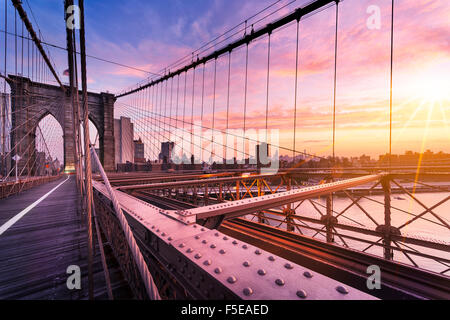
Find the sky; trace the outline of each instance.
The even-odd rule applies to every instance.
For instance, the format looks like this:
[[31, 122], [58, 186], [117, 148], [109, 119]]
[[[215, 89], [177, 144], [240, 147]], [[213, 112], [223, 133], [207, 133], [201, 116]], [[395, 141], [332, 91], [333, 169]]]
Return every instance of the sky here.
[[[296, 74], [296, 21], [277, 30], [271, 35], [269, 79], [269, 93], [267, 98], [267, 73], [268, 37], [263, 37], [249, 44], [248, 77], [246, 123], [247, 128], [261, 129], [265, 127], [267, 100], [268, 104], [268, 128], [279, 131], [279, 145], [285, 148], [280, 154], [289, 154], [288, 148], [328, 157], [332, 153], [334, 90], [335, 5], [299, 21], [298, 65]], [[137, 1], [85, 1], [87, 54], [156, 73], [164, 72], [164, 68], [229, 29], [239, 24], [276, 1], [247, 0]], [[450, 152], [450, 93], [450, 46], [449, 41], [450, 5], [447, 0], [395, 0], [394, 36], [392, 146], [393, 153], [427, 150]], [[336, 77], [336, 110], [335, 150], [337, 156], [356, 156], [367, 154], [376, 157], [389, 151], [390, 28], [391, 0], [345, 0], [339, 5]], [[229, 104], [229, 128], [243, 128], [244, 117], [245, 59], [246, 46], [233, 50], [230, 61], [230, 97], [228, 103], [228, 54], [218, 58], [214, 111], [214, 128], [226, 129], [227, 109]], [[118, 93], [148, 78], [151, 74], [88, 58], [88, 85], [90, 91]], [[62, 0], [24, 0], [24, 8], [30, 13], [29, 5], [46, 41], [65, 47], [65, 35]], [[180, 76], [182, 100], [186, 80], [186, 102], [165, 101], [166, 112], [180, 116], [185, 105], [195, 108], [191, 119], [197, 121], [201, 119], [201, 80], [203, 67], [195, 70], [195, 81], [192, 70]], [[282, 0], [253, 19], [249, 19], [256, 29], [306, 3], [299, 0], [288, 5], [288, 0]], [[206, 128], [212, 126], [214, 92], [213, 83], [214, 61], [205, 65], [205, 80], [203, 124]], [[136, 95], [117, 99], [115, 116], [131, 116], [142, 123], [141, 131], [137, 125], [136, 137], [142, 135], [149, 140], [154, 137], [143, 131], [149, 120], [123, 106], [143, 96]], [[60, 76], [67, 67], [66, 53], [60, 49], [48, 48]], [[374, 9], [379, 11], [379, 28], [368, 27], [368, 21], [373, 18]], [[275, 10], [279, 10], [257, 24], [258, 19]], [[297, 102], [295, 107], [295, 83], [297, 73]], [[0, 16], [0, 27], [3, 31], [4, 12]], [[168, 81], [169, 95], [175, 91]], [[13, 28], [11, 10], [9, 31]], [[4, 0], [0, 0], [0, 8], [4, 8]], [[243, 36], [240, 31], [233, 39]], [[4, 33], [0, 37], [3, 44]], [[149, 91], [141, 94], [153, 94]]]

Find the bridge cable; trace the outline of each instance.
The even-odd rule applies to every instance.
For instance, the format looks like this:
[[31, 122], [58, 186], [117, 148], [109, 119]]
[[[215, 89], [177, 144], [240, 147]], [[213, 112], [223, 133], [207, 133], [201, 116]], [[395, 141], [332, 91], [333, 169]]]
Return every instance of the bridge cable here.
[[143, 257], [139, 247], [137, 244], [127, 220], [124, 215], [121, 207], [119, 202], [116, 197], [114, 189], [111, 186], [107, 176], [97, 155], [94, 149], [91, 146], [90, 151], [100, 170], [100, 173], [104, 181], [105, 186], [109, 194], [118, 219], [121, 225], [130, 249], [137, 265], [140, 274], [144, 282], [144, 283], [148, 297], [152, 300], [160, 300], [161, 298], [159, 294], [158, 289], [154, 281], [146, 263]]
[[244, 98], [243, 125], [243, 152], [245, 152], [245, 147], [246, 127], [246, 123], [247, 103], [248, 83], [248, 66], [249, 48], [249, 44], [247, 41], [246, 46], [246, 54], [245, 67], [245, 71]]
[[[266, 92], [266, 108], [265, 127], [266, 133], [265, 142], [268, 147], [268, 119], [269, 99], [269, 90], [270, 70], [270, 59], [271, 39], [271, 32], [269, 32], [268, 37], [268, 46], [267, 65], [267, 80], [266, 85], [267, 83]], [[268, 156], [267, 151], [264, 155]], [[258, 155], [256, 155], [257, 157], [258, 159]]]
[[191, 152], [191, 156], [194, 156], [194, 148], [192, 147], [193, 139], [193, 124], [194, 118], [193, 120], [194, 112], [194, 105], [195, 87], [195, 72], [196, 68], [194, 66], [193, 70], [193, 74], [192, 89], [192, 98], [191, 117], [191, 143], [192, 141], [191, 146], [192, 151]]
[[334, 58], [334, 81], [333, 102], [333, 166], [335, 166], [335, 141], [336, 121], [336, 95], [337, 73], [337, 61], [338, 39], [338, 21], [339, 5], [339, 1], [336, 1], [335, 20], [335, 37]]
[[[231, 58], [232, 50], [230, 50], [228, 56], [228, 73], [227, 92], [227, 109], [226, 128], [226, 133], [225, 138], [226, 136], [226, 145], [228, 145], [229, 117], [230, 97], [230, 88], [231, 68]], [[223, 149], [224, 153], [223, 158], [226, 159], [226, 149]]]
[[391, 19], [390, 42], [390, 107], [389, 130], [389, 167], [391, 167], [392, 149], [392, 127], [393, 105], [393, 61], [394, 31], [394, 0], [392, 0], [391, 5]]
[[216, 84], [217, 64], [217, 57], [216, 55], [214, 62], [214, 75], [213, 102], [213, 109], [212, 128], [212, 137], [211, 141], [212, 143], [211, 147], [211, 151], [210, 158], [212, 162], [214, 157], [215, 157], [214, 142], [214, 136], [215, 116], [215, 112], [216, 92]]
[[[232, 149], [237, 152], [239, 150], [238, 149], [226, 145], [222, 143], [214, 141], [216, 142], [213, 142], [217, 145], [231, 149]], [[129, 110], [133, 111], [134, 109], [134, 114], [136, 114], [136, 107], [135, 107], [121, 103], [121, 104]], [[153, 118], [155, 119], [160, 116], [159, 114], [151, 112], [153, 114]], [[203, 137], [203, 136], [195, 134], [194, 135], [202, 139], [207, 139]], [[174, 128], [183, 130], [182, 128], [179, 128], [173, 125], [170, 125]], [[177, 136], [182, 139], [187, 139], [183, 136]], [[209, 130], [211, 130], [211, 128], [205, 127], [203, 127]], [[185, 123], [190, 124], [192, 123], [185, 121]], [[203, 126], [201, 126], [194, 124], [196, 126], [201, 127]], [[216, 131], [222, 132], [223, 134], [223, 131], [217, 130]], [[183, 131], [187, 132], [187, 130], [185, 130]], [[182, 150], [187, 150], [183, 148]], [[205, 148], [202, 149], [205, 150]]]
[[[187, 79], [187, 70], [185, 73], [184, 94], [184, 98], [183, 107], [183, 132], [185, 129], [185, 115], [186, 101]], [[182, 141], [182, 142], [184, 146], [184, 138]]]
[[[200, 122], [203, 126], [203, 121], [204, 103], [204, 98], [205, 80], [205, 75], [206, 63], [203, 64], [202, 77], [202, 90], [201, 107], [201, 118]], [[203, 165], [204, 158], [203, 160], [203, 151], [200, 156], [200, 158]]]
[[294, 105], [294, 126], [293, 147], [293, 163], [295, 163], [295, 159], [296, 155], [295, 153], [296, 145], [296, 130], [297, 110], [297, 106], [298, 84], [298, 73], [299, 51], [299, 34], [300, 22], [300, 18], [297, 19], [296, 38], [296, 55], [295, 74]]

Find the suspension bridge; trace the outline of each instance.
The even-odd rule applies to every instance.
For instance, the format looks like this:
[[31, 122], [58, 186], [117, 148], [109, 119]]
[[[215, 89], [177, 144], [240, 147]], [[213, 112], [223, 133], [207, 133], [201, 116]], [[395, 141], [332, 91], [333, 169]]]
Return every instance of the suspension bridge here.
[[[410, 167], [392, 164], [392, 86], [395, 6], [392, 0], [390, 48], [390, 121], [387, 128], [389, 140], [388, 160], [384, 164], [353, 167], [342, 166], [336, 156], [336, 99], [340, 1], [316, 0], [300, 6], [269, 7], [140, 83], [116, 94], [88, 92], [86, 42], [83, 1], [64, 0], [65, 22], [69, 27], [73, 4], [79, 7], [79, 28], [66, 28], [66, 40], [68, 85], [61, 80], [47, 43], [22, 1], [5, 1], [1, 109], [0, 260], [0, 299], [235, 299], [252, 300], [273, 299], [294, 300], [450, 299], [450, 222], [447, 214], [450, 197], [450, 167], [443, 162]], [[334, 73], [330, 157], [325, 157], [299, 148], [298, 135], [299, 54], [301, 25], [309, 17], [324, 11], [331, 11], [334, 18]], [[276, 33], [288, 27], [295, 32], [293, 106], [290, 123], [282, 124], [293, 128], [292, 146], [280, 142], [269, 117], [273, 109], [270, 102], [277, 89], [271, 86], [272, 43]], [[117, 155], [134, 146], [120, 144], [115, 114], [131, 118], [135, 137], [143, 144], [142, 158], [150, 160], [140, 166], [146, 171], [117, 170]], [[252, 76], [252, 54], [257, 50], [265, 57], [263, 120], [258, 123], [246, 113], [252, 103], [248, 91]], [[380, 271], [381, 283], [377, 289], [368, 285], [374, 265]], [[78, 267], [81, 273], [80, 286], [70, 289], [69, 278]], [[62, 128], [62, 143], [47, 138], [58, 126]], [[279, 165], [280, 154], [292, 155], [291, 165]], [[50, 125], [40, 121], [50, 115], [57, 121]], [[63, 160], [55, 156], [57, 148], [63, 149]], [[96, 128], [97, 136], [92, 138], [89, 122]], [[243, 105], [238, 113], [233, 107], [237, 100]], [[430, 201], [421, 195], [438, 195]]]

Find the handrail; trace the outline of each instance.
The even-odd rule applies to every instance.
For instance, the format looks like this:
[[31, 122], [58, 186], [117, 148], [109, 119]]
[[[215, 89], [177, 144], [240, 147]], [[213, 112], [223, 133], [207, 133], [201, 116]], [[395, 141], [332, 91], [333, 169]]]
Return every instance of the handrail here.
[[138, 246], [120, 205], [115, 195], [114, 189], [110, 185], [108, 178], [98, 157], [93, 147], [91, 145], [90, 150], [92, 154], [92, 157], [97, 164], [105, 185], [107, 189], [117, 217], [121, 225], [129, 246], [134, 258], [140, 273], [146, 289], [148, 295], [151, 300], [161, 300], [158, 290], [150, 273], [147, 266], [142, 254]]

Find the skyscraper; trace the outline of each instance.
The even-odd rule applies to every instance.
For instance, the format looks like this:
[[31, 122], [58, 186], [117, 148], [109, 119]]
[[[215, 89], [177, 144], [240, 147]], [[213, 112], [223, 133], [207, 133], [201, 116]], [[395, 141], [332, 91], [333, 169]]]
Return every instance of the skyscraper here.
[[114, 126], [115, 148], [115, 165], [120, 164], [118, 163], [134, 162], [134, 145], [133, 140], [134, 132], [133, 123], [131, 123], [131, 119], [126, 117], [122, 117], [119, 119], [114, 119]]
[[146, 162], [144, 148], [144, 144], [141, 139], [140, 137], [138, 140], [134, 140], [134, 162], [137, 163], [142, 163]]
[[162, 142], [161, 145], [161, 152], [159, 155], [159, 160], [163, 162], [164, 163], [171, 163], [172, 152], [174, 147], [174, 142]]

